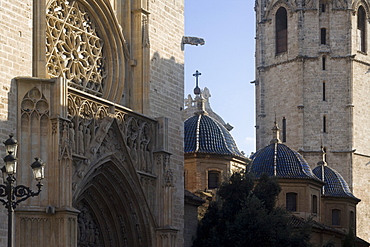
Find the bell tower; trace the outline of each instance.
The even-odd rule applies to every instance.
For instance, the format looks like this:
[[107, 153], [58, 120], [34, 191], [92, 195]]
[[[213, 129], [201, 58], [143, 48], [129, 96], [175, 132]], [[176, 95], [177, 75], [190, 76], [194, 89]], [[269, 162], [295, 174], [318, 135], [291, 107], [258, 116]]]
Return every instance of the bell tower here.
[[255, 0], [256, 20], [256, 78], [255, 82], [256, 102], [256, 128], [257, 150], [269, 144], [271, 126], [275, 118], [280, 129], [282, 142], [301, 153], [313, 168], [320, 159], [322, 145], [327, 154], [326, 158], [333, 168], [343, 175], [356, 196], [362, 200], [357, 206], [357, 233], [360, 238], [370, 241], [370, 234], [367, 230], [370, 220], [370, 190], [370, 122], [368, 118], [370, 114], [370, 73], [369, 12], [370, 0]]

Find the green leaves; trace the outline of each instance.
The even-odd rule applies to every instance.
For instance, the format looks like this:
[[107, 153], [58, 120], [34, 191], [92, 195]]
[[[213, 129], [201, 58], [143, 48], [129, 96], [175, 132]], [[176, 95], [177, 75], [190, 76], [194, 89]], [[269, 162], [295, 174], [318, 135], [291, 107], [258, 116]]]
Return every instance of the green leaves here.
[[221, 185], [218, 194], [219, 200], [211, 204], [204, 217], [200, 222], [198, 227], [197, 236], [193, 243], [193, 247], [218, 247], [243, 247], [248, 246], [252, 247], [271, 246], [298, 247], [310, 246], [309, 241], [310, 229], [308, 224], [304, 224], [301, 228], [295, 228], [289, 223], [291, 218], [290, 214], [283, 209], [275, 206], [276, 199], [281, 189], [276, 179], [263, 175], [256, 184], [250, 174], [244, 174], [234, 173], [228, 182]]

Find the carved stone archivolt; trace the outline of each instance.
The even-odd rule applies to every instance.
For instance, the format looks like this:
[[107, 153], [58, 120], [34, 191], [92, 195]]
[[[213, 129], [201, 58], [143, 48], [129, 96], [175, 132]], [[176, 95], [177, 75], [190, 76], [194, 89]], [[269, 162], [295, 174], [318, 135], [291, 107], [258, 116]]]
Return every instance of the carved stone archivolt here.
[[[79, 238], [79, 246], [151, 246], [151, 228], [151, 217], [145, 199], [141, 193], [141, 189], [137, 179], [137, 175], [131, 174], [127, 168], [119, 167], [119, 160], [113, 159], [110, 161], [104, 162], [95, 169], [89, 172], [89, 179], [85, 180], [84, 188], [76, 199], [75, 205], [81, 212], [78, 218]], [[128, 164], [121, 164], [126, 167]]]
[[94, 247], [98, 247], [102, 245], [101, 244], [100, 238], [101, 234], [96, 222], [95, 218], [86, 204], [85, 204], [82, 200], [77, 207], [80, 212], [78, 216], [78, 246]]

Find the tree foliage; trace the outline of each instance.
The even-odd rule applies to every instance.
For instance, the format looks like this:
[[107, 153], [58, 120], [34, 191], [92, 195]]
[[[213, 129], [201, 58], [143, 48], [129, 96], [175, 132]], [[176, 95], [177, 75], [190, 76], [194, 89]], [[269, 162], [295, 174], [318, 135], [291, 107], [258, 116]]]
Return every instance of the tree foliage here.
[[309, 223], [298, 229], [289, 224], [291, 217], [287, 211], [279, 207], [275, 207], [277, 197], [281, 190], [277, 180], [266, 175], [262, 175], [255, 186], [253, 178], [248, 174], [234, 173], [228, 182], [222, 184], [218, 192], [218, 200], [210, 204], [206, 214], [198, 225], [197, 236], [193, 243], [193, 247], [206, 247], [210, 246], [215, 247], [257, 247], [266, 246], [303, 247], [310, 246], [309, 242], [310, 228]]
[[356, 236], [352, 228], [350, 228], [348, 233], [346, 235], [343, 240], [342, 246], [345, 247], [355, 247], [356, 245]]

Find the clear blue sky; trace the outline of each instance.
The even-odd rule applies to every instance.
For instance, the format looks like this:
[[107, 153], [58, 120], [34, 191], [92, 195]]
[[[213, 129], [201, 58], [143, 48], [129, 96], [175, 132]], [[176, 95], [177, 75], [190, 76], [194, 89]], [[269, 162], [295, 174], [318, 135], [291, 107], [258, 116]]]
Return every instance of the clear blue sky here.
[[234, 128], [231, 132], [240, 150], [248, 155], [255, 150], [255, 109], [254, 84], [249, 83], [255, 79], [254, 51], [255, 47], [255, 23], [254, 0], [185, 0], [185, 35], [205, 38], [205, 46], [185, 46], [185, 97], [189, 94], [193, 96], [193, 89], [195, 85], [195, 79], [192, 75], [197, 70], [202, 73], [199, 79], [199, 88], [209, 87], [211, 94], [210, 103], [213, 111], [222, 117], [226, 123], [230, 123]]

